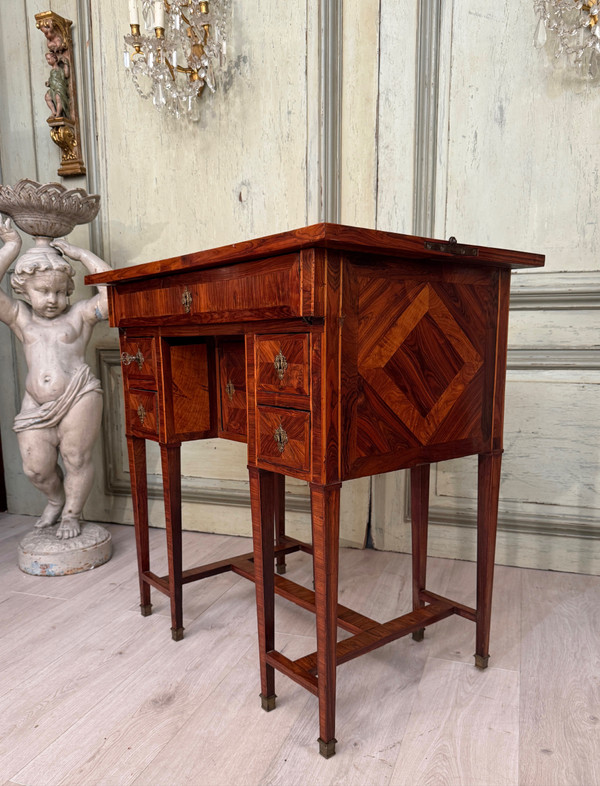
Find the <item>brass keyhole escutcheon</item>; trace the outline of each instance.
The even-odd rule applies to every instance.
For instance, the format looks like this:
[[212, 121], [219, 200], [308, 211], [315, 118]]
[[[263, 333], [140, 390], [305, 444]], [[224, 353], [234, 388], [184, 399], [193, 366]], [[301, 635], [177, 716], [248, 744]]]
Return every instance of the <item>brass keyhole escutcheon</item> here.
[[143, 405], [143, 404], [140, 403], [137, 409], [137, 414], [140, 421], [143, 426], [144, 422], [147, 413]]
[[192, 304], [192, 294], [186, 285], [182, 297], [182, 304], [184, 308], [185, 313], [190, 313]]
[[283, 428], [281, 422], [274, 433], [274, 438], [278, 448], [280, 454], [282, 454], [288, 442], [288, 436], [286, 432]]
[[276, 356], [274, 360], [274, 367], [278, 378], [281, 382], [284, 378], [285, 374], [288, 367], [287, 359], [283, 354], [281, 348]]
[[225, 389], [230, 401], [232, 401], [235, 392], [235, 388], [231, 380], [228, 380]]
[[136, 355], [131, 355], [125, 352], [121, 353], [121, 361], [122, 365], [129, 366], [132, 362], [136, 362], [139, 370], [141, 370], [144, 362], [144, 357], [141, 351], [138, 346]]

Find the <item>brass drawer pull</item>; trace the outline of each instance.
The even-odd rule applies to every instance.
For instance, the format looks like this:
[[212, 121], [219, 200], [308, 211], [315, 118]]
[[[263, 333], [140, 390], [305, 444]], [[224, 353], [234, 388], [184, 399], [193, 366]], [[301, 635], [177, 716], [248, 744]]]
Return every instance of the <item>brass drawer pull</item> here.
[[143, 405], [140, 403], [137, 409], [137, 414], [140, 421], [143, 426], [144, 422], [147, 413]]
[[182, 297], [182, 304], [184, 308], [185, 313], [190, 313], [192, 304], [192, 294], [186, 285]]
[[235, 388], [231, 380], [228, 380], [228, 381], [225, 387], [225, 390], [228, 396], [230, 401], [233, 401], [233, 397], [235, 392]]
[[276, 371], [278, 379], [281, 381], [284, 379], [285, 373], [288, 367], [287, 360], [280, 349], [277, 355], [274, 360], [274, 367]]
[[280, 454], [282, 454], [288, 441], [288, 436], [286, 432], [283, 428], [281, 422], [274, 433], [274, 438], [276, 442]]
[[139, 370], [141, 370], [144, 362], [144, 357], [141, 351], [138, 346], [136, 355], [131, 355], [125, 352], [121, 353], [121, 361], [122, 365], [129, 366], [132, 362], [136, 362]]

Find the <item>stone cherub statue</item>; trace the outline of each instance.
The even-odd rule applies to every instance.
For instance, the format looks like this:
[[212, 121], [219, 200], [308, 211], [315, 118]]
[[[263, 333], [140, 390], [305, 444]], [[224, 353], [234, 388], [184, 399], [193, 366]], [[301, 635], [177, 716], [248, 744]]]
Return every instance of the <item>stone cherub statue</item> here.
[[[49, 500], [35, 527], [39, 530], [60, 522], [55, 535], [62, 540], [80, 535], [80, 517], [93, 482], [92, 448], [99, 434], [103, 402], [100, 383], [84, 360], [85, 350], [96, 322], [108, 318], [108, 303], [105, 289], [92, 297], [70, 305], [69, 296], [73, 290], [74, 270], [62, 254], [79, 261], [92, 273], [108, 270], [110, 266], [92, 253], [61, 240], [56, 240], [23, 255], [16, 264], [12, 278], [13, 291], [24, 299], [13, 299], [0, 289], [0, 320], [7, 324], [23, 345], [28, 369], [22, 408], [14, 422], [26, 476]], [[0, 280], [4, 277], [9, 267], [18, 256], [22, 241], [9, 220], [0, 219]], [[66, 472], [64, 476], [58, 461], [59, 450]]]

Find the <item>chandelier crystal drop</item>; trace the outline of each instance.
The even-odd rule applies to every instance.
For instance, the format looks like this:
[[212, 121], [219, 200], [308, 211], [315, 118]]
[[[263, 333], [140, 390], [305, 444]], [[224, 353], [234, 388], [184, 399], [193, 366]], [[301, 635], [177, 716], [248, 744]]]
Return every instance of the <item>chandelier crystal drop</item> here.
[[[224, 65], [226, 53], [225, 27], [231, 0], [140, 0], [129, 0], [129, 9], [131, 34], [124, 37], [124, 65], [141, 97], [151, 99], [155, 107], [175, 117], [183, 117], [196, 122], [200, 116], [200, 98], [205, 86], [213, 93], [217, 88], [216, 74]], [[140, 7], [142, 22], [140, 26]]]
[[600, 0], [533, 0], [535, 13], [539, 17], [534, 37], [534, 45], [539, 48], [545, 46], [549, 32], [555, 40], [555, 54], [557, 58], [563, 56], [578, 69], [582, 76], [594, 78], [600, 76], [600, 26], [599, 22]]

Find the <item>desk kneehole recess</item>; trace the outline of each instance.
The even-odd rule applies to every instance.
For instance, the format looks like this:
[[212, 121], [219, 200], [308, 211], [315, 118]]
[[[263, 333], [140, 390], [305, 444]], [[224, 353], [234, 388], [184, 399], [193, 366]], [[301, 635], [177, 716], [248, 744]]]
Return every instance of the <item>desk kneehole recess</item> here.
[[[335, 751], [336, 666], [410, 633], [419, 641], [426, 627], [455, 613], [476, 623], [475, 661], [481, 669], [487, 666], [502, 440], [510, 274], [512, 267], [541, 267], [543, 256], [459, 244], [329, 224], [320, 224], [294, 231], [85, 278], [88, 283], [109, 284], [110, 324], [120, 328], [127, 432], [135, 519], [142, 614], [149, 614], [151, 586], [170, 596], [173, 638], [182, 639], [182, 584], [230, 570], [255, 582], [262, 707], [275, 708], [275, 671], [279, 671], [319, 697], [319, 752], [329, 758]], [[413, 609], [383, 624], [338, 604], [339, 495], [342, 481], [405, 468], [411, 470], [413, 561]], [[182, 571], [180, 442], [217, 436], [248, 443], [253, 553]], [[478, 455], [477, 598], [476, 609], [429, 591], [426, 585], [427, 530], [430, 463], [473, 454]], [[149, 563], [145, 439], [159, 442], [162, 460], [169, 569], [166, 577], [153, 574]], [[276, 593], [316, 613], [317, 651], [293, 661], [274, 648], [274, 600]], [[313, 544], [302, 543], [285, 535], [284, 476], [306, 479], [310, 484]], [[313, 554], [314, 592], [284, 578], [286, 555], [300, 549]], [[353, 634], [338, 643], [337, 627]], [[140, 425], [140, 403], [146, 413]]]

